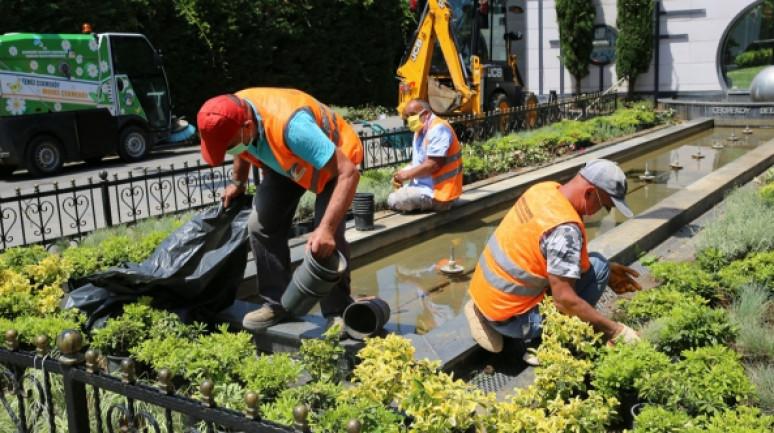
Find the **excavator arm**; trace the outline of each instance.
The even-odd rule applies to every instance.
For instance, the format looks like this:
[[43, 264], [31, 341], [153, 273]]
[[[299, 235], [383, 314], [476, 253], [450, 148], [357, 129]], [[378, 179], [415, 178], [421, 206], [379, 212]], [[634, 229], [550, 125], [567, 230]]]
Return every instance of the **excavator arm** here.
[[[405, 106], [411, 99], [418, 98], [427, 99], [434, 111], [440, 114], [451, 114], [455, 112], [478, 112], [481, 105], [479, 89], [482, 75], [482, 68], [478, 57], [472, 55], [470, 59], [470, 77], [463, 63], [452, 26], [453, 20], [453, 11], [446, 0], [428, 0], [417, 30], [408, 46], [397, 72], [399, 80], [399, 103], [398, 110], [401, 114]], [[436, 41], [442, 52], [443, 58], [448, 69], [448, 76], [454, 88], [444, 86], [431, 76], [431, 67]]]

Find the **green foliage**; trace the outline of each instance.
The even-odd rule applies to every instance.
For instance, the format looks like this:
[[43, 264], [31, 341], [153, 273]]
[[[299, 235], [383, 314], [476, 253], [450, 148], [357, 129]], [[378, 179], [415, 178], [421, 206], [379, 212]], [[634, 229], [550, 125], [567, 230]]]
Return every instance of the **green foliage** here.
[[296, 362], [286, 353], [276, 353], [272, 354], [255, 357], [249, 357], [236, 366], [236, 373], [246, 384], [247, 389], [257, 392], [263, 398], [274, 398], [281, 392], [290, 385], [294, 383], [300, 378], [301, 366]]
[[691, 431], [710, 433], [760, 433], [771, 432], [774, 428], [774, 416], [763, 414], [757, 408], [745, 406], [738, 406], [733, 410], [721, 411], [712, 415], [707, 420], [701, 428], [691, 429]]
[[620, 77], [625, 77], [628, 81], [628, 99], [633, 99], [636, 79], [640, 74], [647, 72], [651, 62], [653, 49], [653, 30], [654, 0], [617, 0], [616, 26], [618, 30], [618, 38], [616, 42], [616, 56], [615, 60], [616, 74]]
[[681, 355], [683, 359], [679, 361], [671, 368], [657, 371], [639, 380], [635, 384], [640, 390], [640, 396], [651, 402], [660, 404], [669, 410], [684, 410], [691, 416], [713, 414], [730, 408], [750, 398], [755, 390], [746, 375], [744, 368], [739, 362], [740, 358], [733, 350], [719, 345], [711, 346], [683, 351]]
[[[74, 330], [82, 332], [83, 326], [86, 320], [86, 316], [79, 312], [75, 311], [62, 311], [42, 317], [28, 316], [23, 316], [19, 317], [14, 320], [6, 322], [4, 331], [10, 329], [16, 329], [18, 333], [18, 338], [19, 342], [31, 348], [35, 347], [35, 341], [37, 337], [42, 335], [48, 337], [48, 348], [51, 349], [55, 348], [56, 338], [65, 330]], [[84, 337], [84, 345], [88, 344], [88, 339]]]
[[733, 293], [737, 293], [744, 285], [755, 284], [767, 284], [774, 280], [774, 252], [763, 252], [759, 253], [752, 253], [743, 259], [734, 261], [723, 268], [719, 270], [718, 274], [721, 284], [730, 289]]
[[746, 68], [764, 65], [771, 65], [774, 52], [773, 48], [761, 48], [763, 49], [752, 51], [748, 51], [738, 54], [734, 59], [734, 63], [740, 68]]
[[0, 256], [0, 270], [11, 270], [19, 273], [23, 273], [28, 265], [33, 265], [37, 264], [50, 255], [41, 245], [34, 245], [26, 247], [14, 247], [6, 249]]
[[635, 344], [618, 344], [613, 347], [604, 347], [601, 354], [595, 363], [591, 373], [592, 385], [603, 394], [619, 398], [622, 393], [636, 392], [635, 383], [650, 374], [671, 367], [670, 359], [665, 354], [658, 351], [646, 340], [641, 340]]
[[330, 409], [314, 416], [314, 432], [331, 433], [345, 431], [346, 423], [352, 419], [357, 419], [361, 424], [363, 432], [386, 433], [397, 433], [403, 431], [403, 416], [388, 408], [382, 405], [370, 403], [362, 400], [358, 400], [351, 403], [341, 403]]
[[303, 369], [307, 371], [314, 380], [338, 383], [343, 379], [342, 374], [341, 363], [346, 363], [344, 348], [340, 344], [340, 340], [339, 333], [341, 325], [337, 324], [327, 330], [323, 335], [323, 339], [302, 339], [299, 352], [301, 356], [301, 362]]
[[764, 185], [760, 188], [758, 192], [762, 199], [769, 205], [774, 205], [774, 184], [770, 183]]
[[648, 334], [658, 349], [669, 355], [675, 356], [688, 349], [702, 347], [715, 344], [724, 344], [732, 341], [738, 333], [738, 328], [731, 323], [727, 311], [723, 309], [694, 304], [677, 305], [665, 316], [656, 319], [654, 325], [656, 332]]
[[100, 269], [98, 264], [100, 255], [98, 248], [87, 246], [74, 246], [65, 250], [61, 253], [63, 258], [69, 261], [73, 267], [72, 278], [80, 278], [92, 274]]
[[774, 215], [773, 208], [758, 194], [756, 189], [743, 187], [734, 190], [724, 199], [725, 209], [722, 218], [716, 218], [706, 224], [696, 238], [695, 244], [696, 252], [700, 253], [709, 248], [714, 248], [729, 261], [744, 257], [753, 252], [764, 252], [774, 250]]
[[201, 332], [201, 327], [189, 326], [182, 323], [177, 315], [168, 311], [151, 307], [152, 297], [142, 297], [136, 302], [125, 305], [122, 313], [118, 316], [107, 319], [104, 327], [93, 330], [91, 348], [99, 351], [102, 355], [127, 356], [132, 352], [133, 348], [150, 339], [162, 338], [183, 339], [195, 337]]
[[178, 336], [171, 333], [165, 336], [157, 335], [138, 344], [130, 350], [132, 356], [138, 360], [146, 363], [157, 371], [166, 367], [175, 375], [184, 378], [188, 383], [188, 388], [183, 390], [182, 393], [197, 395], [201, 383], [207, 379], [220, 383], [238, 382], [239, 366], [249, 357], [254, 355], [255, 350], [251, 334], [241, 331], [236, 333], [228, 332], [228, 324], [222, 324], [216, 332], [193, 338], [190, 333]]
[[756, 389], [756, 400], [758, 407], [770, 414], [774, 414], [774, 366], [770, 362], [751, 364], [747, 365], [747, 369], [750, 380], [754, 385]]
[[380, 115], [391, 115], [395, 114], [395, 108], [388, 108], [381, 106], [376, 106], [367, 104], [359, 107], [343, 107], [331, 106], [330, 108], [349, 122], [361, 120], [369, 121], [378, 119]]
[[580, 80], [589, 74], [590, 55], [593, 49], [593, 44], [594, 23], [596, 15], [596, 10], [591, 0], [556, 0], [555, 5], [558, 25], [559, 29], [560, 47], [562, 54], [561, 59], [564, 66], [576, 80], [576, 94], [580, 94], [581, 85]]
[[665, 261], [653, 263], [650, 267], [650, 270], [653, 276], [662, 283], [661, 289], [671, 289], [688, 294], [693, 294], [701, 296], [711, 302], [716, 302], [724, 297], [724, 293], [718, 291], [718, 285], [713, 275], [707, 272], [696, 262], [674, 262]]
[[313, 411], [324, 411], [334, 407], [337, 395], [341, 394], [344, 385], [323, 381], [314, 381], [299, 386], [286, 389], [281, 394], [280, 398], [286, 398], [296, 402], [296, 404], [302, 403], [307, 405]]
[[617, 306], [622, 316], [618, 319], [630, 324], [641, 324], [665, 316], [669, 315], [673, 308], [679, 305], [683, 306], [688, 305], [707, 305], [709, 301], [698, 295], [681, 292], [673, 288], [666, 288], [662, 286], [654, 289], [638, 291], [632, 298], [617, 300]]
[[761, 285], [744, 285], [728, 310], [731, 323], [738, 327], [739, 333], [734, 345], [738, 350], [749, 358], [771, 362], [774, 358], [774, 329], [771, 324], [769, 318], [773, 311], [774, 301], [768, 288]]
[[633, 420], [636, 426], [635, 433], [668, 433], [684, 431], [694, 425], [692, 417], [683, 410], [670, 410], [664, 407], [656, 405], [646, 405]]

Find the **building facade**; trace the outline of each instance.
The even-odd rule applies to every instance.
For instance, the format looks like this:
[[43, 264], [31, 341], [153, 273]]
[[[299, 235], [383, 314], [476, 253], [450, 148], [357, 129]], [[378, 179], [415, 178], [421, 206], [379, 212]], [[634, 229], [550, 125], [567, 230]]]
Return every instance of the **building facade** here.
[[[766, 66], [771, 65], [774, 46], [774, 0], [660, 0], [655, 3], [660, 13], [654, 14], [656, 42], [651, 68], [637, 77], [635, 91], [639, 93], [653, 94], [657, 91], [660, 96], [742, 93], [746, 93], [755, 74]], [[543, 97], [553, 90], [563, 96], [575, 92], [575, 81], [560, 61], [559, 33], [554, 0], [502, 0], [510, 10], [520, 12], [507, 15], [508, 27], [522, 32], [523, 39], [511, 42], [511, 49], [517, 56], [527, 90]], [[628, 83], [619, 81], [615, 71], [614, 46], [617, 37], [616, 20], [616, 0], [592, 0], [596, 7], [595, 32], [595, 48], [588, 74], [581, 82], [581, 92], [606, 90], [617, 84], [620, 91], [625, 91]]]

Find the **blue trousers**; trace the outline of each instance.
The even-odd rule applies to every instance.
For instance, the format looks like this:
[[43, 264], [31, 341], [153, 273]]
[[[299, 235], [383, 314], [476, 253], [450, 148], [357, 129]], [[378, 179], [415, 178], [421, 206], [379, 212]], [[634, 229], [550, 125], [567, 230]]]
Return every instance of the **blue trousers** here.
[[[591, 266], [589, 270], [581, 274], [575, 285], [575, 290], [578, 296], [588, 302], [591, 306], [595, 306], [605, 289], [610, 276], [610, 265], [608, 260], [598, 253], [592, 251], [589, 255]], [[505, 324], [498, 324], [490, 323], [493, 329], [507, 337], [522, 339], [534, 339], [541, 335], [542, 318], [539, 312], [539, 305], [524, 313], [513, 318]]]
[[[263, 168], [264, 177], [257, 189], [253, 204], [253, 210], [248, 221], [248, 230], [249, 240], [256, 266], [258, 292], [269, 304], [278, 305], [284, 292], [291, 280], [289, 236], [297, 206], [306, 189], [297, 184], [290, 179], [267, 168]], [[345, 308], [352, 302], [350, 282], [350, 247], [345, 238], [346, 220], [342, 220], [334, 235], [336, 247], [347, 260], [347, 268], [339, 281], [327, 296], [321, 300], [320, 305], [324, 317], [341, 316]], [[316, 198], [315, 205], [314, 228], [318, 227], [330, 200], [336, 182], [333, 178]]]

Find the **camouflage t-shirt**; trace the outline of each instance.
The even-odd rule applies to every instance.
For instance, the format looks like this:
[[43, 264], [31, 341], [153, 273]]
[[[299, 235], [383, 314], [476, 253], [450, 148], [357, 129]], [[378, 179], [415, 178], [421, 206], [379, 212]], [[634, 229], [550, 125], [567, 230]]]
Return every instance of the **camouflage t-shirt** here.
[[580, 266], [581, 250], [583, 243], [583, 236], [580, 227], [574, 223], [566, 223], [555, 227], [550, 231], [543, 234], [540, 241], [540, 246], [541, 252], [547, 261], [547, 272], [552, 275], [570, 278], [579, 279], [581, 271]]

